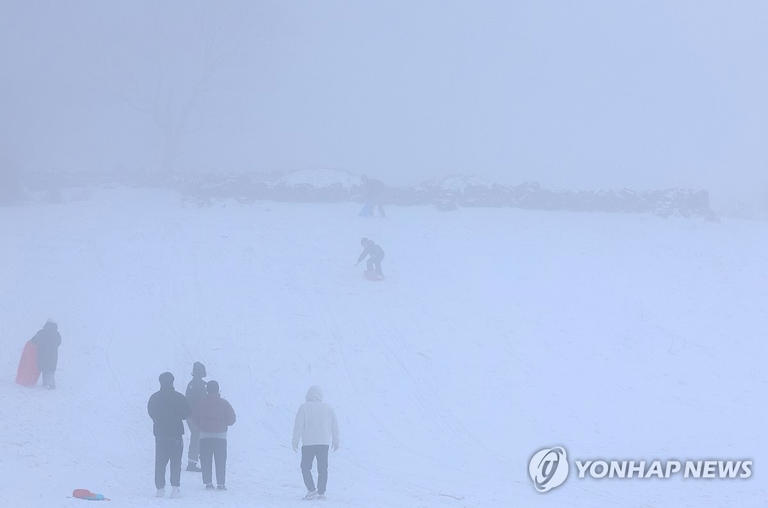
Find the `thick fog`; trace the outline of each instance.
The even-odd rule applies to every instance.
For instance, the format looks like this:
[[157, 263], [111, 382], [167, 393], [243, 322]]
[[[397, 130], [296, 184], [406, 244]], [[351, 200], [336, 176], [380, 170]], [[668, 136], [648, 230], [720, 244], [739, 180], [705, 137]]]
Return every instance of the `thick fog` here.
[[768, 1], [426, 1], [0, 0], [0, 420], [0, 507], [51, 508], [109, 499], [109, 507], [295, 507], [314, 499], [339, 508], [649, 508], [766, 507], [768, 297]]
[[768, 158], [764, 143], [768, 129], [768, 31], [768, 5], [764, 2], [533, 2], [343, 2], [228, 1], [36, 2], [3, 0], [0, 15], [0, 96], [3, 149], [22, 168], [71, 171], [169, 168], [200, 171], [283, 171], [329, 167], [365, 173], [393, 182], [412, 183], [444, 174], [469, 173], [505, 183], [536, 181], [553, 188], [653, 188], [673, 186], [706, 188], [718, 195], [751, 194], [767, 188]]

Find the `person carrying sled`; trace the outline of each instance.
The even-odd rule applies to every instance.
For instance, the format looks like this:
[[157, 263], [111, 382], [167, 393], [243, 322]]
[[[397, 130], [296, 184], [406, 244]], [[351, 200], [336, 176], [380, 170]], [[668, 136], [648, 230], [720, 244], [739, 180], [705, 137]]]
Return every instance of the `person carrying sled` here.
[[157, 497], [163, 497], [165, 493], [165, 479], [166, 467], [170, 461], [170, 480], [172, 488], [171, 497], [178, 497], [180, 493], [180, 486], [181, 464], [183, 452], [183, 439], [184, 429], [183, 420], [188, 417], [190, 410], [189, 405], [184, 395], [174, 390], [174, 376], [169, 372], [164, 372], [159, 376], [160, 390], [156, 392], [150, 397], [147, 407], [148, 413], [153, 421], [153, 431], [155, 438], [155, 483], [157, 490]]
[[39, 370], [42, 374], [42, 382], [43, 386], [50, 390], [55, 389], [55, 373], [58, 361], [58, 349], [61, 343], [61, 337], [58, 331], [57, 324], [49, 319], [45, 324], [42, 329], [37, 332], [30, 342], [36, 344], [37, 348], [37, 362]]
[[[194, 362], [192, 372], [192, 380], [188, 383], [185, 394], [188, 403], [192, 412], [195, 408], [206, 395], [206, 383], [204, 379], [206, 376], [206, 367], [200, 362]], [[199, 428], [192, 418], [188, 418], [187, 424], [190, 434], [188, 450], [188, 464], [186, 470], [193, 472], [202, 472], [199, 463], [199, 457], [200, 453], [199, 444]]]
[[356, 266], [367, 257], [367, 271], [374, 273], [379, 277], [383, 277], [381, 263], [384, 257], [384, 251], [380, 246], [367, 238], [362, 238], [361, 243], [363, 250], [356, 263]]
[[[300, 407], [297, 413], [293, 430], [292, 447], [294, 452], [298, 451], [298, 446], [301, 441], [301, 470], [307, 493], [304, 498], [308, 500], [316, 498], [325, 499], [328, 471], [328, 462], [329, 446], [335, 451], [339, 448], [339, 429], [335, 413], [332, 407], [322, 401], [322, 390], [317, 386], [311, 386], [306, 395], [306, 401]], [[315, 457], [317, 461], [318, 480], [316, 488], [311, 470]]]
[[217, 490], [226, 490], [225, 483], [227, 451], [227, 428], [236, 422], [235, 412], [229, 402], [220, 396], [218, 383], [212, 380], [207, 383], [207, 395], [197, 404], [192, 413], [192, 419], [200, 429], [200, 455], [202, 470], [202, 477], [205, 487], [210, 490], [214, 488], [212, 482], [213, 463], [215, 459]]

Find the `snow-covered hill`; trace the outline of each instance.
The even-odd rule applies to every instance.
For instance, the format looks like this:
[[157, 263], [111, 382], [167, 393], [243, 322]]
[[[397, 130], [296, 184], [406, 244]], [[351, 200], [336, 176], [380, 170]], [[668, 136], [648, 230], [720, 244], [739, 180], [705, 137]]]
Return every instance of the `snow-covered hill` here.
[[274, 187], [300, 187], [304, 186], [316, 189], [321, 189], [333, 187], [338, 187], [349, 191], [362, 185], [362, 180], [360, 176], [345, 171], [328, 169], [322, 169], [320, 170], [307, 170], [291, 172], [281, 177], [271, 184]]
[[[580, 214], [475, 208], [444, 214], [429, 207], [390, 208], [387, 220], [358, 218], [355, 204], [224, 203], [206, 207], [185, 206], [172, 194], [138, 191], [108, 191], [76, 203], [0, 208], [0, 342], [5, 353], [0, 360], [0, 475], [8, 485], [0, 491], [0, 505], [32, 507], [75, 506], [84, 502], [65, 498], [77, 487], [108, 494], [111, 507], [166, 506], [305, 506], [297, 456], [289, 449], [292, 418], [309, 384], [320, 384], [339, 415], [343, 448], [331, 457], [328, 505], [348, 507], [645, 507], [764, 506], [768, 495], [762, 464], [768, 457], [765, 430], [766, 356], [768, 249], [766, 224], [745, 222], [712, 223], [638, 215]], [[229, 437], [228, 492], [204, 492], [198, 474], [182, 473], [183, 500], [154, 499], [152, 427], [145, 406], [161, 372], [170, 369], [183, 389], [194, 361], [203, 361], [239, 415]], [[557, 444], [582, 457], [753, 457], [756, 475], [748, 481], [571, 481], [547, 495], [536, 494], [527, 477], [527, 460], [537, 448]], [[49, 316], [58, 320], [63, 337], [57, 391], [20, 388], [12, 382], [22, 345]], [[368, 283], [354, 265], [361, 235], [373, 238], [386, 249], [385, 282]]]

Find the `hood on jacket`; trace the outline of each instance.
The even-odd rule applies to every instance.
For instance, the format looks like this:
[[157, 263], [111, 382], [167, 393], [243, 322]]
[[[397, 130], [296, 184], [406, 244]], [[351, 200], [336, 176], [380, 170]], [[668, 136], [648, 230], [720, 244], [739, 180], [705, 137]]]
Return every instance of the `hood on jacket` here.
[[315, 385], [309, 388], [306, 395], [306, 401], [311, 402], [309, 401], [321, 402], [323, 397], [322, 389], [319, 386]]
[[162, 389], [173, 389], [174, 377], [171, 372], [163, 372], [159, 377], [159, 382]]
[[207, 376], [205, 365], [200, 362], [194, 362], [192, 372], [192, 376], [194, 377], [203, 378]]
[[44, 325], [43, 329], [48, 330], [57, 330], [57, 324], [54, 320], [48, 319]]

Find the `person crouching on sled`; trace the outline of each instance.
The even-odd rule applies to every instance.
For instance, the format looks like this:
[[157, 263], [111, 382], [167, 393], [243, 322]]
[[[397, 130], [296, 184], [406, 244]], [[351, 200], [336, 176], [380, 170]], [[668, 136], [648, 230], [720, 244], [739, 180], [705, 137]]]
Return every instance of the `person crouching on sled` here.
[[381, 263], [384, 257], [384, 252], [382, 248], [371, 240], [366, 238], [362, 238], [361, 243], [363, 250], [358, 259], [356, 265], [363, 261], [367, 256], [367, 271], [374, 273], [379, 277], [383, 277]]

